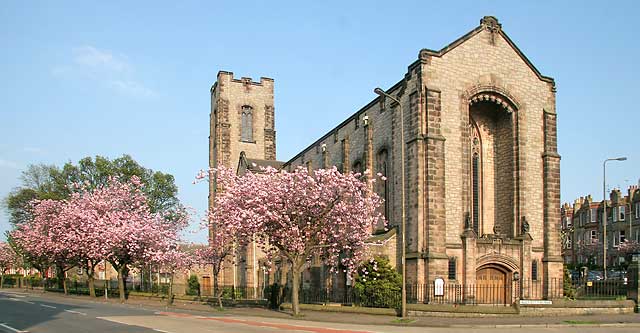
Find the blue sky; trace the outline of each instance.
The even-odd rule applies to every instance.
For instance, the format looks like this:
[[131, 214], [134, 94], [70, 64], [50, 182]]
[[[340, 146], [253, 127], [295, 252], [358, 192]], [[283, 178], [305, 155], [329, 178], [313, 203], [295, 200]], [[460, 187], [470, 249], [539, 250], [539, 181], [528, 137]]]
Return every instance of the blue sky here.
[[[114, 158], [127, 152], [146, 167], [175, 175], [182, 202], [202, 211], [206, 208], [207, 185], [191, 183], [198, 170], [207, 166], [209, 91], [219, 70], [233, 71], [236, 76], [275, 78], [277, 159], [287, 160], [372, 99], [374, 86], [387, 88], [400, 79], [421, 48], [439, 49], [477, 26], [482, 15], [496, 15], [504, 29], [542, 73], [555, 78], [558, 88], [557, 97], [559, 148], [562, 159], [562, 202], [590, 193], [599, 200], [602, 192], [602, 159], [625, 154], [630, 160], [608, 165], [609, 185], [625, 187], [638, 182], [640, 161], [639, 137], [640, 117], [636, 89], [640, 75], [640, 48], [637, 42], [639, 1], [564, 1], [342, 1], [245, 1], [161, 2], [153, 1], [65, 2], [5, 1], [0, 8], [0, 190], [2, 197], [19, 184], [19, 173], [30, 163], [61, 164], [88, 156], [102, 155]], [[9, 228], [5, 211], [0, 212], [0, 231]], [[191, 240], [205, 241], [205, 232], [188, 235]]]

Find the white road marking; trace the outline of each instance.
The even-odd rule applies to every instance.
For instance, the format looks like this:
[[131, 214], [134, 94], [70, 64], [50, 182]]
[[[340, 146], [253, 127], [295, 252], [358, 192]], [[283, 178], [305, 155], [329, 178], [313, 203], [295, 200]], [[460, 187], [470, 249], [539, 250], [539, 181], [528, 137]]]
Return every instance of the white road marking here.
[[56, 307], [54, 306], [52, 306], [44, 304], [40, 304], [40, 306], [49, 308], [56, 309]]
[[172, 333], [170, 332], [165, 330], [157, 329], [152, 329], [155, 331], [165, 333]]
[[22, 302], [30, 304], [36, 304], [34, 303], [29, 301], [13, 298], [8, 298], [8, 300], [16, 301], [18, 302]]
[[0, 323], [0, 326], [5, 328], [13, 332], [20, 333], [28, 333], [28, 331], [19, 330], [10, 326], [7, 325], [3, 323]]
[[124, 322], [109, 318], [101, 317], [97, 317], [95, 318], [103, 320], [117, 323], [130, 326], [130, 324]]
[[86, 315], [84, 316], [88, 315], [85, 313], [72, 310], [63, 310], [66, 312], [77, 314], [82, 315]]

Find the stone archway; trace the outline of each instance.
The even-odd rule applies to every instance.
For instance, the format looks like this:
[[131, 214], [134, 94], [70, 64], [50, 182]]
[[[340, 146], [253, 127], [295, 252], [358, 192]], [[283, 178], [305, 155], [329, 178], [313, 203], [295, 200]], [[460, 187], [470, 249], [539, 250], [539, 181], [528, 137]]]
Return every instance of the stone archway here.
[[503, 265], [496, 263], [490, 263], [479, 267], [476, 272], [475, 299], [477, 304], [510, 304], [512, 299], [512, 271]]

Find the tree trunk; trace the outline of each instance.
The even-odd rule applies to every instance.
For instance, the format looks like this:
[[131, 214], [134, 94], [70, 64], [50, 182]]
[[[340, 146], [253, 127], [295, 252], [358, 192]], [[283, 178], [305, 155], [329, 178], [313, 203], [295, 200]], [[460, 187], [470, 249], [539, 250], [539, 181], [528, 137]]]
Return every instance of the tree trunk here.
[[[66, 280], [65, 277], [64, 270], [61, 265], [56, 265], [57, 285], [58, 289], [63, 289], [65, 294], [66, 296], [67, 294]], [[41, 275], [44, 276], [44, 274]]]
[[92, 264], [94, 263], [88, 262], [87, 265], [87, 280], [90, 296], [91, 297], [96, 297], [95, 290], [95, 276], [94, 278], [95, 265]]
[[87, 280], [89, 289], [90, 297], [96, 297], [95, 288], [95, 283], [94, 285], [95, 280], [93, 276], [91, 275], [89, 275]]
[[218, 303], [219, 309], [223, 309], [222, 298], [222, 290], [219, 290], [218, 278], [218, 274], [216, 273], [213, 274], [214, 284], [214, 294], [218, 300]]
[[0, 274], [0, 288], [3, 288], [4, 284], [4, 274]]
[[119, 266], [117, 270], [118, 274], [118, 278], [119, 296], [121, 302], [124, 303], [126, 300], [125, 290], [124, 275], [124, 271], [125, 265], [121, 265], [123, 266]]
[[174, 297], [173, 292], [173, 274], [170, 275], [169, 284], [169, 288], [168, 292], [167, 305], [172, 305]]
[[292, 265], [292, 297], [291, 295], [292, 308], [294, 316], [298, 316], [300, 314], [299, 297], [300, 270], [299, 265]]

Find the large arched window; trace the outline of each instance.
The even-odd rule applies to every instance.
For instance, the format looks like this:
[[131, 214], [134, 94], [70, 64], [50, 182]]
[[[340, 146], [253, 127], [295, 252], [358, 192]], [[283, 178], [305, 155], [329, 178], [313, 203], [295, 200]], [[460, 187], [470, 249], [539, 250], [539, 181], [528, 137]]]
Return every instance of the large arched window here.
[[253, 129], [252, 108], [246, 105], [242, 107], [241, 118], [241, 141], [248, 142], [253, 142]]

